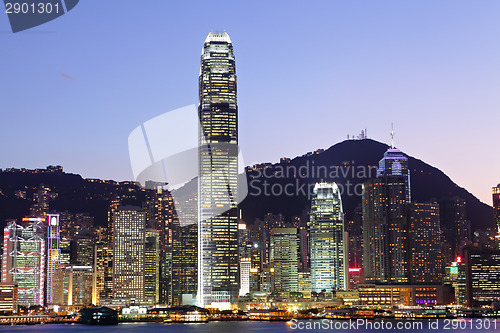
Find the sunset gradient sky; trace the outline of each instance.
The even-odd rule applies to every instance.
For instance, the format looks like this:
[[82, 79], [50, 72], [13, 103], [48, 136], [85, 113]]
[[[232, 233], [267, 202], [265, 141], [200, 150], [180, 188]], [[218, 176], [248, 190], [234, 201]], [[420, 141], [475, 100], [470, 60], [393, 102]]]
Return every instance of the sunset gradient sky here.
[[6, 14], [0, 14], [1, 72], [0, 168], [15, 167], [37, 168], [53, 164], [63, 165], [66, 171], [94, 178], [124, 180], [132, 178], [126, 139], [135, 127], [162, 113], [197, 102], [199, 65], [202, 43], [210, 30], [226, 30], [232, 39], [237, 59], [240, 141], [246, 164], [278, 161], [282, 156], [293, 157], [320, 148], [326, 148], [367, 127], [370, 138], [389, 143], [391, 122], [395, 125], [397, 148], [438, 168], [486, 203], [491, 204], [491, 187], [500, 182], [500, 154], [498, 150], [500, 115], [500, 0], [467, 1], [400, 0], [366, 1], [175, 1], [83, 0], [72, 11], [58, 19], [26, 32], [11, 34]]

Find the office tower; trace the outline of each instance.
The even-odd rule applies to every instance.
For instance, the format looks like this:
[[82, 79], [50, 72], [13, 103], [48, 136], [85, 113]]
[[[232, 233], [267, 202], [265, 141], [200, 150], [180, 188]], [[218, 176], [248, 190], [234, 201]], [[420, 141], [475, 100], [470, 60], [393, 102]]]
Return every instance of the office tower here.
[[160, 233], [156, 230], [146, 230], [145, 247], [144, 281], [145, 289], [145, 299], [149, 304], [154, 305], [159, 304], [159, 277], [160, 268], [159, 266], [160, 262], [159, 257], [159, 239]]
[[251, 253], [253, 248], [253, 244], [250, 240], [250, 231], [247, 227], [247, 226], [244, 222], [240, 222], [238, 225], [238, 255], [240, 259], [242, 258], [246, 258], [251, 257]]
[[401, 151], [391, 147], [380, 162], [380, 167], [377, 178], [371, 179], [364, 183], [362, 199], [363, 211], [363, 262], [365, 273], [366, 282], [387, 283], [409, 283], [408, 250], [408, 200], [410, 196], [409, 183], [409, 174], [406, 158]]
[[251, 258], [240, 258], [240, 285], [239, 296], [244, 296], [250, 292], [250, 278], [251, 262]]
[[94, 240], [93, 235], [86, 231], [81, 233], [73, 239], [72, 246], [72, 250], [73, 252], [71, 256], [72, 262], [73, 265], [82, 266], [92, 266], [94, 261], [93, 254], [94, 256]]
[[[196, 294], [198, 287], [198, 223], [182, 226], [179, 222], [178, 218], [175, 217], [173, 222], [172, 253], [172, 300], [172, 304], [177, 305], [193, 305], [192, 300]], [[196, 221], [196, 217], [192, 216], [193, 221]], [[186, 216], [185, 212], [182, 213]]]
[[203, 47], [199, 80], [199, 118], [201, 128], [199, 138], [199, 188], [198, 205], [199, 209], [198, 252], [198, 290], [197, 301], [200, 306], [212, 305], [223, 307], [236, 303], [238, 295], [238, 243], [237, 234], [238, 222], [237, 203], [238, 159], [237, 82], [233, 49], [229, 36], [225, 33], [209, 33]]
[[48, 222], [47, 229], [47, 273], [46, 278], [47, 282], [46, 291], [46, 298], [47, 304], [56, 304], [54, 302], [53, 295], [54, 287], [60, 286], [60, 281], [58, 281], [56, 272], [60, 267], [61, 254], [60, 245], [60, 238], [59, 215], [53, 214], [49, 214], [47, 218]]
[[310, 250], [309, 237], [309, 233], [306, 226], [301, 226], [298, 228], [299, 246], [299, 270], [304, 271], [310, 271]]
[[0, 314], [5, 315], [11, 315], [18, 311], [18, 283], [6, 283], [2, 282], [0, 285]]
[[65, 268], [64, 285], [64, 304], [72, 306], [88, 306], [92, 304], [93, 274], [93, 270], [91, 266], [69, 266]]
[[298, 290], [299, 292], [304, 294], [305, 295], [310, 295], [310, 294], [312, 290], [311, 271], [307, 270], [304, 270], [300, 271], [299, 269], [298, 276]]
[[4, 231], [4, 235], [2, 265], [2, 282], [13, 283], [18, 282], [18, 303], [23, 306], [34, 305], [43, 305], [45, 299], [44, 295], [45, 285], [45, 245], [44, 228], [45, 218], [22, 218], [22, 224], [18, 224], [14, 221], [9, 222]]
[[147, 217], [147, 225], [151, 228], [159, 232], [159, 260], [160, 264], [159, 287], [159, 303], [164, 304], [173, 304], [172, 259], [173, 233], [175, 213], [174, 201], [171, 192], [166, 189], [164, 183], [160, 183], [148, 181], [146, 184], [147, 191], [146, 196], [146, 201], [144, 205]]
[[271, 264], [274, 271], [274, 291], [278, 293], [289, 292], [298, 292], [298, 243], [297, 228], [276, 228], [271, 231]]
[[446, 267], [443, 281], [445, 285], [452, 285], [454, 292], [455, 305], [467, 306], [467, 277], [466, 266], [464, 262], [462, 257], [458, 256], [450, 266]]
[[408, 164], [408, 159], [402, 151], [394, 147], [394, 143], [384, 154], [384, 156], [379, 162], [379, 167], [377, 173], [377, 177], [392, 176], [396, 175], [401, 176], [404, 178], [406, 202], [411, 202], [410, 170]]
[[144, 301], [144, 272], [145, 240], [145, 213], [141, 208], [132, 206], [120, 206], [114, 211], [113, 218], [113, 298], [124, 300], [128, 300], [133, 303], [139, 304]]
[[440, 199], [439, 201], [440, 217], [442, 231], [446, 242], [451, 248], [451, 253], [446, 260], [448, 265], [457, 256], [461, 256], [463, 255], [462, 251], [464, 247], [472, 243], [470, 222], [467, 218], [466, 209], [466, 201], [458, 196]]
[[414, 284], [440, 284], [442, 281], [443, 270], [443, 265], [441, 249], [441, 235], [440, 230], [439, 207], [438, 203], [418, 203], [414, 202], [411, 204], [410, 219], [410, 232], [409, 236], [410, 242], [410, 281]]
[[72, 254], [71, 240], [65, 237], [61, 237], [60, 242], [60, 249], [61, 255], [60, 264], [64, 266], [67, 266], [71, 264], [72, 260], [71, 258]]
[[94, 273], [93, 277], [94, 281], [93, 292], [93, 299], [92, 303], [96, 305], [100, 304], [102, 299], [112, 299], [113, 281], [113, 253], [112, 246], [108, 244], [99, 242], [95, 245], [94, 262]]
[[311, 266], [311, 287], [313, 292], [319, 293], [323, 290], [330, 292], [334, 290], [347, 290], [347, 277], [346, 264], [347, 254], [345, 250], [344, 227], [344, 220], [341, 196], [340, 191], [336, 183], [315, 183], [311, 205], [309, 228], [310, 240]]
[[466, 261], [468, 276], [468, 306], [490, 305], [494, 302], [500, 302], [500, 250], [479, 250], [473, 249], [471, 250], [465, 250], [466, 254]]
[[500, 184], [496, 185], [498, 186], [492, 188], [493, 196], [493, 204], [494, 212], [495, 222], [497, 229], [497, 234], [500, 235]]

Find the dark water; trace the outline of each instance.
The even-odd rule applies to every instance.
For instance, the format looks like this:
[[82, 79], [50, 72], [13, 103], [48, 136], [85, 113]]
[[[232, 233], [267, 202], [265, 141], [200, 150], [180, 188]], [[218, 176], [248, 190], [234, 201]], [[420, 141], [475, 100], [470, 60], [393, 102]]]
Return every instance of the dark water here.
[[[279, 333], [286, 332], [394, 332], [400, 331], [429, 333], [458, 332], [468, 333], [477, 332], [500, 332], [500, 321], [479, 319], [456, 321], [394, 321], [384, 321], [385, 326], [379, 321], [369, 321], [355, 326], [347, 321], [301, 321], [292, 325], [282, 322], [273, 323], [257, 322], [213, 322], [205, 324], [174, 324], [152, 323], [124, 323], [114, 326], [90, 326], [75, 324], [67, 325], [55, 324], [24, 326], [0, 326], [0, 332], [11, 332], [26, 333], [45, 332], [55, 333], [59, 332], [126, 333], [195, 333], [199, 332], [220, 333], [273, 332]], [[406, 330], [395, 327], [399, 324], [407, 325]], [[368, 327], [365, 325], [373, 325]]]

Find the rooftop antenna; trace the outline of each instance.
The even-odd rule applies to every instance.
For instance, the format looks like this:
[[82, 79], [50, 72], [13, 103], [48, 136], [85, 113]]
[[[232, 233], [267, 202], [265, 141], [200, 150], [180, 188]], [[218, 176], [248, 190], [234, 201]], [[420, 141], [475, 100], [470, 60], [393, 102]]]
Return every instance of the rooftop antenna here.
[[392, 122], [391, 125], [391, 148], [394, 149], [394, 127]]

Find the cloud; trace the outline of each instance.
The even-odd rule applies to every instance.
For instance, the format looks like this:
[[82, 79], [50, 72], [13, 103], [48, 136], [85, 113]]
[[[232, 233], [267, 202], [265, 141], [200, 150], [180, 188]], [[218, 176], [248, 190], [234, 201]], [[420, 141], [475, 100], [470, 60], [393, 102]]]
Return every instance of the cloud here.
[[68, 74], [60, 71], [59, 74], [62, 78], [69, 80], [76, 80], [75, 78]]

